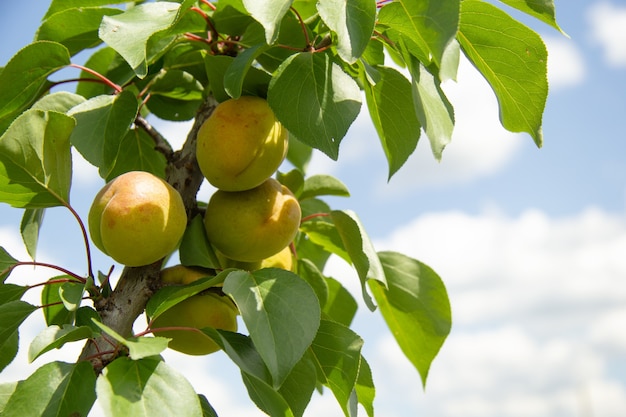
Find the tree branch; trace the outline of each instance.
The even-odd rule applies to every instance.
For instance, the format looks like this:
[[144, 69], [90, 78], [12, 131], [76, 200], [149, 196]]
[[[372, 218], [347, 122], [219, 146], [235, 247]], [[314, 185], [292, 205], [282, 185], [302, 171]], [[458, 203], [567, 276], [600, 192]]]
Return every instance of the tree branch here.
[[[99, 313], [104, 324], [123, 336], [132, 336], [132, 327], [137, 318], [142, 314], [149, 299], [160, 286], [159, 277], [159, 272], [162, 266], [162, 260], [150, 265], [139, 267], [125, 267], [116, 287], [108, 298], [99, 300], [95, 304], [96, 309]], [[196, 195], [204, 179], [197, 163], [195, 153], [197, 134], [202, 124], [210, 116], [218, 103], [210, 96], [199, 109], [193, 125], [181, 150], [172, 153], [166, 171], [166, 180], [182, 195], [189, 221], [197, 209]], [[116, 351], [111, 351], [110, 341], [102, 336], [87, 343], [80, 355], [79, 360], [89, 360], [97, 373], [101, 372], [104, 367], [116, 358]]]

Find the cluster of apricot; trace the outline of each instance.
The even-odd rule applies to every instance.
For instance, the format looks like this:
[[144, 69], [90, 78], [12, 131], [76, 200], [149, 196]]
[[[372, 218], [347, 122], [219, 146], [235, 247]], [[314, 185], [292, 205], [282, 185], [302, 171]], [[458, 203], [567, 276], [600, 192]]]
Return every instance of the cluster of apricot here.
[[[213, 246], [223, 269], [233, 267], [250, 270], [268, 267], [278, 267], [292, 271], [294, 259], [289, 246], [296, 235], [301, 218], [300, 204], [290, 190], [271, 177], [285, 158], [288, 145], [288, 134], [263, 98], [246, 96], [221, 102], [198, 131], [196, 155], [201, 172], [216, 189], [208, 203], [204, 220], [207, 237]], [[165, 181], [147, 172], [133, 171], [121, 175], [111, 181], [97, 194], [89, 212], [88, 223], [92, 240], [98, 248], [118, 262], [127, 266], [141, 266], [157, 262], [175, 250], [181, 239], [187, 223], [186, 211], [180, 194]], [[192, 330], [207, 327], [237, 331], [237, 306], [218, 288], [210, 288], [179, 303], [155, 318], [151, 324], [152, 330], [171, 339], [169, 347], [187, 354], [200, 355], [215, 352], [220, 347], [202, 332]], [[207, 271], [179, 265], [161, 270], [161, 280], [166, 285], [185, 285], [208, 275]]]

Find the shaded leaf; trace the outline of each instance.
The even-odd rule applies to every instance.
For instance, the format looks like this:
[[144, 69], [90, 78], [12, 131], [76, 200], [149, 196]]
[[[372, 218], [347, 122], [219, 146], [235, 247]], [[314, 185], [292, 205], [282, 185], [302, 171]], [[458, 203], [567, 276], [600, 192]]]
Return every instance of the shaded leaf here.
[[[15, 330], [9, 337], [0, 341], [0, 372], [6, 368], [15, 358], [18, 352], [19, 348], [19, 331]], [[0, 414], [3, 408], [1, 403], [0, 406]], [[2, 398], [0, 398], [0, 403], [2, 402]], [[0, 388], [2, 385], [0, 383]], [[0, 396], [2, 395], [0, 392]]]
[[55, 348], [58, 349], [66, 343], [82, 340], [92, 337], [92, 332], [91, 328], [86, 326], [78, 327], [71, 325], [63, 325], [62, 327], [55, 325], [47, 327], [34, 338], [29, 347], [28, 354], [28, 358], [29, 362], [32, 362], [41, 355]]
[[105, 6], [113, 4], [119, 4], [127, 2], [127, 0], [52, 0], [50, 4], [46, 13], [43, 18], [45, 19], [56, 13], [69, 9], [84, 7], [92, 7]]
[[108, 181], [126, 172], [135, 171], [142, 171], [149, 172], [160, 178], [165, 178], [166, 157], [161, 153], [155, 150], [155, 142], [143, 129], [135, 128], [128, 131], [120, 143], [117, 157], [105, 180]]
[[[228, 95], [233, 98], [239, 98], [242, 94], [244, 81], [254, 62], [257, 57], [270, 47], [266, 44], [260, 44], [248, 48], [236, 56], [227, 69], [224, 75], [224, 88]], [[263, 73], [260, 74], [265, 74], [265, 81], [269, 84], [270, 78], [269, 74]]]
[[36, 40], [47, 40], [57, 42], [66, 46], [71, 56], [83, 50], [94, 47], [98, 45], [102, 42], [98, 35], [98, 29], [104, 16], [112, 16], [123, 12], [122, 10], [114, 8], [98, 7], [82, 7], [67, 9], [52, 15], [43, 21], [36, 34]]
[[276, 72], [270, 83], [268, 93], [268, 102], [281, 123], [302, 142], [323, 152], [334, 160], [338, 158], [339, 146], [348, 129], [356, 118], [361, 109], [361, 94], [358, 86], [353, 78], [344, 72], [338, 64], [334, 63], [329, 55], [321, 53], [298, 53], [286, 59]]
[[[51, 278], [44, 286], [41, 295], [42, 310], [47, 326], [56, 325], [61, 326], [65, 324], [72, 324], [74, 317], [74, 311], [67, 310], [60, 295], [61, 289], [65, 283], [64, 281], [71, 278], [69, 276], [65, 275]], [[78, 291], [82, 291], [83, 285], [79, 283], [70, 285], [75, 285], [78, 287]]]
[[370, 366], [363, 356], [361, 359], [357, 381], [355, 388], [359, 404], [361, 404], [367, 413], [368, 417], [374, 417], [374, 409], [373, 404], [375, 396], [375, 388]]
[[189, 266], [194, 266], [212, 269], [220, 269], [220, 263], [206, 236], [206, 230], [204, 226], [202, 215], [196, 215], [189, 223], [184, 233], [180, 244], [179, 251], [180, 262], [184, 265]]
[[54, 362], [43, 365], [24, 381], [20, 381], [8, 401], [3, 412], [3, 417], [39, 416], [44, 417], [86, 416], [96, 400], [94, 387], [96, 382], [96, 377], [91, 365], [87, 360], [74, 364], [59, 362]]
[[260, 409], [270, 416], [295, 417], [289, 405], [279, 392], [272, 388], [272, 386], [258, 379], [251, 375], [242, 372], [242, 379], [251, 399], [257, 406]]
[[217, 413], [208, 401], [208, 400], [204, 395], [200, 394], [199, 393], [198, 398], [200, 402], [202, 410], [202, 416], [205, 417], [218, 417]]
[[[83, 65], [105, 76], [110, 80], [118, 85], [124, 85], [135, 77], [135, 74], [126, 61], [112, 48], [104, 46], [100, 48], [91, 55]], [[114, 93], [113, 89], [109, 86], [100, 82], [86, 81], [79, 81], [76, 88], [76, 93], [88, 99], [101, 95], [108, 95]], [[88, 79], [92, 80], [97, 79], [96, 75], [81, 70], [80, 79]]]
[[0, 283], [4, 283], [9, 274], [9, 269], [15, 266], [19, 262], [14, 258], [2, 247], [0, 247]]
[[326, 283], [326, 281], [322, 273], [310, 259], [304, 258], [299, 258], [297, 264], [297, 272], [300, 277], [310, 284], [315, 292], [321, 307], [325, 305], [327, 301], [329, 293], [329, 289]]
[[351, 64], [355, 62], [364, 52], [371, 38], [374, 28], [376, 16], [376, 3], [369, 0], [321, 0], [316, 4], [321, 17], [331, 30], [337, 34], [337, 50], [340, 57], [345, 61]]
[[349, 327], [356, 314], [358, 308], [358, 304], [352, 295], [340, 282], [333, 278], [327, 277], [326, 281], [328, 289], [328, 298], [326, 302], [323, 306], [323, 312], [332, 320]]
[[315, 336], [319, 323], [321, 311], [317, 297], [311, 287], [303, 280], [293, 273], [278, 268], [267, 268], [250, 273], [239, 270], [230, 272], [224, 283], [223, 290], [233, 298], [238, 307], [255, 346], [272, 376], [273, 387], [278, 388], [301, 358]]
[[0, 305], [13, 301], [20, 300], [23, 294], [30, 288], [26, 286], [22, 286], [15, 284], [0, 284]]
[[377, 302], [381, 313], [398, 344], [405, 355], [418, 371], [425, 386], [430, 366], [450, 331], [451, 325], [451, 317], [450, 304], [445, 287], [439, 276], [429, 267], [416, 260], [395, 252], [380, 252], [379, 254], [387, 279], [388, 290], [381, 283], [369, 280], [370, 288]]
[[45, 211], [42, 207], [35, 209], [25, 209], [23, 215], [20, 225], [21, 236], [28, 253], [33, 260], [36, 259], [36, 253], [40, 229]]
[[511, 17], [503, 11], [489, 4], [474, 0], [464, 0], [462, 4], [462, 16], [458, 39], [464, 53], [488, 81], [495, 93], [500, 107], [500, 121], [505, 128], [512, 132], [528, 132], [538, 147], [542, 146], [543, 141], [542, 124], [542, 117], [548, 93], [547, 74], [547, 50], [539, 35]]
[[70, 57], [67, 48], [58, 43], [46, 41], [40, 41], [30, 44], [19, 51], [11, 59], [0, 73], [0, 134], [5, 131], [13, 119], [44, 93], [51, 84], [47, 79], [48, 75], [70, 64]]
[[378, 72], [380, 79], [375, 85], [366, 84], [365, 88], [367, 104], [370, 116], [376, 129], [388, 162], [390, 179], [399, 170], [416, 148], [420, 135], [421, 126], [414, 107], [411, 84], [404, 75], [391, 68], [379, 67]]
[[151, 357], [155, 357], [165, 350], [167, 348], [170, 339], [162, 337], [131, 337], [125, 338], [103, 323], [96, 319], [92, 319], [92, 323], [96, 325], [101, 330], [121, 344], [128, 348], [129, 358], [135, 361]]
[[120, 357], [108, 365], [98, 379], [96, 385], [98, 400], [107, 416], [128, 416], [139, 417], [172, 416], [201, 417], [203, 415], [199, 399], [190, 383], [177, 371], [157, 357], [149, 357], [134, 361], [125, 357]]
[[0, 340], [8, 339], [19, 327], [28, 316], [38, 308], [26, 302], [19, 300], [14, 300], [0, 305]]
[[41, 208], [65, 205], [69, 204], [69, 195], [72, 172], [70, 145], [69, 139], [75, 124], [72, 118], [60, 113], [35, 110], [28, 110], [16, 119], [0, 138], [0, 201], [19, 208]]

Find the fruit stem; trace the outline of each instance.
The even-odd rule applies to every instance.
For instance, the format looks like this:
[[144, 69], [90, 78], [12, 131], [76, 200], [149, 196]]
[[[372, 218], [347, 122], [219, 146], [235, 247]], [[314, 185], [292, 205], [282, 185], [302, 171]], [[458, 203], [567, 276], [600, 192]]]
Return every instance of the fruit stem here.
[[72, 214], [76, 219], [79, 225], [82, 234], [86, 252], [87, 262], [88, 276], [94, 279], [91, 251], [87, 231], [83, 222], [78, 214], [70, 204], [66, 202], [65, 206]]
[[311, 220], [315, 218], [322, 217], [327, 217], [331, 215], [328, 213], [313, 213], [315, 214], [308, 215], [301, 219], [301, 223], [303, 223], [306, 221]]
[[115, 93], [120, 93], [122, 92], [122, 88], [103, 75], [94, 70], [91, 69], [84, 66], [72, 63], [71, 62], [70, 66], [81, 70], [93, 75], [112, 88], [117, 92]]

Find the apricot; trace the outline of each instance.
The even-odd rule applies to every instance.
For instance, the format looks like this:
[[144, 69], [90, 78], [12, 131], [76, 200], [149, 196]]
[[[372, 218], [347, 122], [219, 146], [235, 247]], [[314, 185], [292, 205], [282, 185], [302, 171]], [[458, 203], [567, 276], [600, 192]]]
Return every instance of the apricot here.
[[201, 171], [210, 184], [219, 189], [227, 191], [241, 191], [251, 189], [261, 184], [276, 171], [286, 156], [288, 144], [288, 133], [276, 118], [267, 101], [259, 97], [243, 96], [237, 99], [230, 99], [219, 104], [200, 128], [197, 137], [196, 157]]
[[301, 218], [301, 211], [298, 201], [289, 189], [271, 177], [257, 187], [250, 190], [235, 192], [217, 190], [211, 197], [207, 206], [204, 221], [208, 239], [218, 251], [228, 258], [239, 261], [248, 262], [257, 262], [269, 257], [283, 250], [296, 236]]
[[260, 264], [259, 269], [266, 268], [279, 268], [290, 271], [294, 272], [295, 266], [295, 258], [289, 246], [286, 246], [285, 248], [276, 254], [269, 257], [263, 260]]
[[158, 261], [175, 250], [185, 230], [187, 219], [185, 208], [180, 194], [164, 180], [150, 173], [141, 171], [131, 171], [114, 178], [99, 191], [95, 197], [88, 214], [88, 226], [93, 243], [103, 252], [111, 257], [117, 262], [127, 266], [143, 266]]
[[[153, 320], [151, 327], [156, 335], [171, 338], [168, 347], [174, 350], [191, 355], [204, 355], [212, 353], [221, 348], [208, 336], [203, 333], [192, 330], [191, 328], [200, 329], [208, 327], [236, 332], [238, 310], [236, 306], [228, 296], [221, 294], [220, 289], [209, 289], [185, 299], [164, 312]], [[191, 283], [200, 278], [207, 276], [207, 272], [197, 269], [179, 265], [161, 270], [161, 279], [164, 284], [182, 285]], [[160, 332], [158, 328], [169, 328]], [[177, 331], [176, 327], [182, 328]]]

